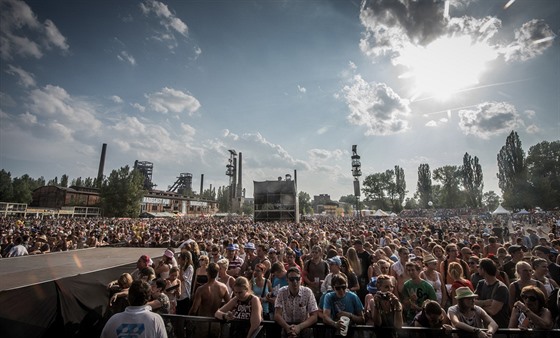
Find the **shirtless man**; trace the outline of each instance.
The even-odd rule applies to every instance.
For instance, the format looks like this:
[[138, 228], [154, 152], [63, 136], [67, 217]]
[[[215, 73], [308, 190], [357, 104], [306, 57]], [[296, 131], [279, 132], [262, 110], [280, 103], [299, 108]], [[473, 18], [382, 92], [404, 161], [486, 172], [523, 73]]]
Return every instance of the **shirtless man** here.
[[[208, 317], [213, 317], [216, 311], [224, 304], [230, 300], [230, 296], [228, 292], [227, 286], [223, 283], [216, 281], [219, 270], [218, 264], [214, 263], [209, 263], [207, 270], [208, 282], [198, 287], [195, 292], [192, 306], [189, 312], [189, 315]], [[206, 337], [220, 337], [220, 323], [213, 323], [208, 326], [208, 324], [204, 322], [196, 323], [195, 321], [193, 336]]]

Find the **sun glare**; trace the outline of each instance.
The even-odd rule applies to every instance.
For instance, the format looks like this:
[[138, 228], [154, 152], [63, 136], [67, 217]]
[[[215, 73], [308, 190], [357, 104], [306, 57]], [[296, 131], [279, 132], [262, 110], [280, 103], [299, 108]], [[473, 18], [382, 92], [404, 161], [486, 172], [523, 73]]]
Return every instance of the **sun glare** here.
[[497, 57], [497, 52], [485, 42], [473, 42], [471, 36], [462, 36], [460, 37], [443, 37], [424, 47], [420, 46], [410, 46], [402, 51], [401, 55], [395, 60], [395, 64], [400, 64], [407, 67], [409, 71], [401, 76], [401, 78], [409, 78], [415, 82], [413, 100], [419, 95], [426, 94], [441, 100], [447, 99], [457, 92], [470, 86], [478, 84], [480, 75], [484, 72], [487, 63]]

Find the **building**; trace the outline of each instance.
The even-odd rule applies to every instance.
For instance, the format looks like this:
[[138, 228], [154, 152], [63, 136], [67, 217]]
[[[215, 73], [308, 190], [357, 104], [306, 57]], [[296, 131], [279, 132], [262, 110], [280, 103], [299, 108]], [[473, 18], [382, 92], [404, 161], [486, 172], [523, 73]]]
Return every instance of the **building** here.
[[277, 181], [264, 181], [260, 182], [254, 181], [254, 221], [288, 221], [299, 222], [299, 205], [297, 195], [297, 182], [291, 179], [291, 175], [286, 175], [286, 179], [282, 180], [280, 176]]
[[178, 216], [199, 216], [214, 215], [218, 210], [218, 205], [217, 201], [197, 200], [185, 197], [180, 194], [174, 192], [157, 190], [152, 190], [145, 195], [142, 200], [141, 211], [141, 215], [149, 217], [169, 217], [173, 215]]

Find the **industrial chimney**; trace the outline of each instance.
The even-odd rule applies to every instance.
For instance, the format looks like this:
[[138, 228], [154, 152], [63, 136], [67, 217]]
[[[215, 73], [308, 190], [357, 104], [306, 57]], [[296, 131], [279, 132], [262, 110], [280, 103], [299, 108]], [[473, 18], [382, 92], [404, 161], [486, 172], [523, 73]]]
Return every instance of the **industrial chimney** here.
[[97, 188], [101, 188], [102, 184], [104, 168], [105, 159], [106, 155], [107, 144], [103, 142], [102, 146], [102, 150], [100, 159], [98, 172], [97, 179]]
[[201, 174], [200, 192], [200, 196], [202, 197], [203, 193], [203, 188], [204, 178], [204, 174]]
[[241, 197], [242, 195], [242, 154], [243, 153], [239, 152], [238, 163], [238, 172], [237, 191], [237, 197]]

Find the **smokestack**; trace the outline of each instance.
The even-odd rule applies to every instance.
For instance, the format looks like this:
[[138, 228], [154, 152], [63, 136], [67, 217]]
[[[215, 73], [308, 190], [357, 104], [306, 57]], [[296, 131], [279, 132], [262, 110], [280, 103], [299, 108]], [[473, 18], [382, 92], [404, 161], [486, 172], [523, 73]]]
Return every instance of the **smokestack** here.
[[242, 196], [242, 154], [243, 153], [239, 152], [238, 165], [238, 173], [237, 192], [237, 196], [240, 197]]
[[200, 196], [202, 196], [203, 192], [204, 175], [205, 174], [201, 174], [200, 192]]
[[105, 159], [106, 155], [107, 144], [103, 142], [102, 146], [102, 150], [100, 159], [98, 172], [97, 179], [97, 187], [100, 188], [101, 188], [103, 176]]

